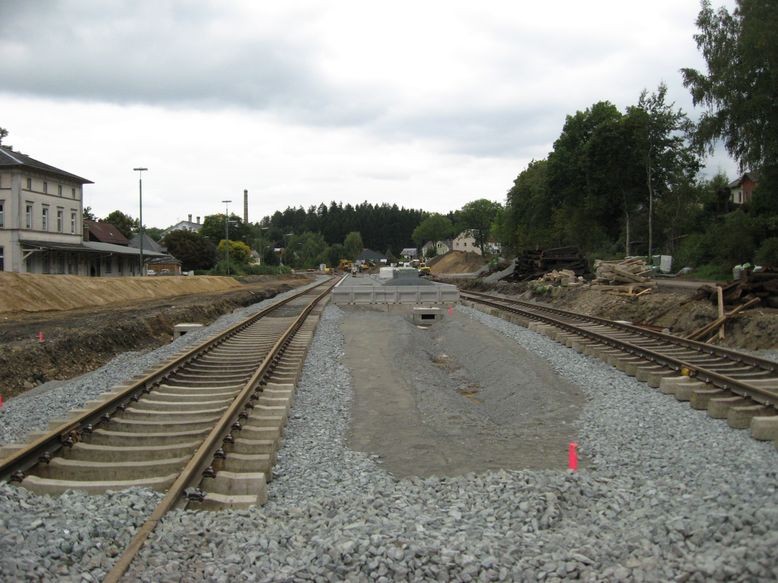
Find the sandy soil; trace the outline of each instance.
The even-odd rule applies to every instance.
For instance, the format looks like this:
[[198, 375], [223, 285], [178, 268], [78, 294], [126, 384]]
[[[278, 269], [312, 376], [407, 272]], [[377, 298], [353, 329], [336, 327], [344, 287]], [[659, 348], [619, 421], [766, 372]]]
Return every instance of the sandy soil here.
[[147, 277], [99, 278], [65, 275], [46, 275], [6, 272], [0, 272], [0, 313], [15, 314], [22, 312], [36, 312], [79, 309], [172, 297], [196, 293], [211, 293], [240, 288], [240, 283], [233, 278], [210, 276], [184, 277]]
[[345, 339], [345, 362], [353, 377], [354, 396], [350, 446], [357, 450], [378, 454], [388, 470], [397, 475], [454, 475], [489, 469], [566, 468], [567, 445], [575, 438], [574, 423], [584, 398], [578, 389], [558, 376], [541, 360], [479, 323], [456, 313], [427, 329], [416, 327], [404, 316], [362, 308], [348, 308], [342, 328]]
[[473, 273], [478, 271], [486, 262], [484, 258], [476, 253], [457, 251], [450, 251], [449, 253], [432, 259], [429, 263], [431, 273], [435, 275], [467, 273]]
[[[48, 381], [67, 379], [97, 368], [121, 352], [152, 349], [171, 340], [173, 325], [184, 322], [210, 323], [223, 314], [243, 306], [249, 305], [309, 282], [308, 278], [300, 276], [289, 276], [282, 278], [263, 276], [242, 284], [234, 280], [235, 287], [231, 283], [226, 291], [183, 295], [145, 301], [124, 301], [105, 306], [48, 312], [0, 314], [0, 389], [4, 398], [11, 397]], [[44, 343], [40, 343], [36, 335], [43, 331]]]

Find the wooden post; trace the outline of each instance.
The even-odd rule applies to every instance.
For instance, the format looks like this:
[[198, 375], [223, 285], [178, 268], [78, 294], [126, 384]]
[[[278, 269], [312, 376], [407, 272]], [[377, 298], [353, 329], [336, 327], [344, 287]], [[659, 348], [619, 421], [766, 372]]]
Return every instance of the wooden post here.
[[718, 338], [722, 341], [725, 337], [725, 322], [724, 315], [725, 317], [723, 294], [723, 290], [721, 286], [717, 285], [718, 314], [719, 319], [724, 319], [719, 327], [718, 332]]

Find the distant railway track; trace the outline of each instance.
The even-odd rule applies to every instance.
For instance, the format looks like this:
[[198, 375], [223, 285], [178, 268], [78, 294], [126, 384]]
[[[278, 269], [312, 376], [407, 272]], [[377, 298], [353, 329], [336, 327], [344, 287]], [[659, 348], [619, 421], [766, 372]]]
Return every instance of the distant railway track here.
[[724, 348], [694, 341], [628, 324], [576, 313], [547, 306], [474, 291], [461, 291], [462, 301], [500, 311], [510, 319], [543, 333], [585, 354], [598, 357], [630, 375], [683, 401], [689, 401], [694, 408], [707, 410], [712, 417], [726, 419], [730, 426], [743, 429], [749, 428], [756, 439], [776, 439], [778, 432], [778, 363]]
[[165, 497], [139, 531], [107, 580], [118, 580], [161, 518], [173, 508], [217, 509], [224, 507], [244, 507], [264, 502], [282, 432], [293, 397], [294, 389], [325, 298], [337, 281], [333, 278], [278, 302], [196, 346], [185, 350], [163, 365], [114, 390], [85, 410], [73, 412], [71, 419], [55, 424], [50, 430], [0, 460], [0, 478], [43, 493], [59, 493], [73, 488], [95, 493], [143, 485], [166, 492]]

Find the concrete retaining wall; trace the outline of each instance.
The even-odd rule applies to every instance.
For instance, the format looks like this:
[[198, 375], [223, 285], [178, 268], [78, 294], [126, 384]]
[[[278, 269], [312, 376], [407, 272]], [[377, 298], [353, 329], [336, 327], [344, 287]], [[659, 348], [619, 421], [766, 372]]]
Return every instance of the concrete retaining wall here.
[[453, 304], [459, 301], [459, 291], [455, 286], [445, 285], [415, 286], [348, 286], [344, 285], [333, 289], [333, 301], [335, 305], [342, 305], [355, 304], [359, 305], [372, 304]]

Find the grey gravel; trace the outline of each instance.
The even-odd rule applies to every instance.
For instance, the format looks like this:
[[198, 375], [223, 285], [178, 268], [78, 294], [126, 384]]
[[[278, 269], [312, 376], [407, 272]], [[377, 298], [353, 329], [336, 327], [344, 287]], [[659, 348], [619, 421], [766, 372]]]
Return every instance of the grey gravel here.
[[209, 326], [188, 333], [163, 346], [152, 351], [123, 353], [98, 369], [67, 382], [56, 381], [49, 384], [50, 390], [42, 386], [5, 402], [4, 407], [0, 411], [0, 444], [22, 442], [30, 432], [46, 429], [49, 419], [67, 416], [69, 411], [82, 407], [86, 401], [93, 399], [117, 385], [160, 364], [185, 348], [219, 332], [275, 302], [309, 285], [280, 294], [247, 307], [238, 309], [221, 317]]
[[[340, 362], [344, 343], [338, 327], [344, 311], [332, 306], [326, 309], [309, 353], [266, 507], [220, 513], [176, 513], [168, 517], [129, 575], [145, 581], [331, 581], [460, 580], [560, 581], [577, 578], [586, 581], [773, 581], [778, 579], [776, 483], [778, 456], [772, 443], [760, 443], [602, 364], [527, 330], [464, 307], [460, 310], [545, 358], [561, 375], [581, 385], [589, 400], [578, 422], [578, 441], [584, 465], [580, 472], [529, 471], [491, 472], [457, 477], [397, 479], [385, 471], [373, 456], [347, 449], [351, 389], [349, 373]], [[26, 526], [47, 519], [64, 525], [74, 518], [33, 496], [7, 487], [0, 491], [2, 547], [14, 544], [20, 557], [46, 557], [47, 563], [6, 557], [0, 568], [22, 578], [59, 579], [69, 559], [46, 555], [40, 548], [45, 537], [19, 536]], [[119, 505], [116, 528], [127, 515], [126, 505]], [[98, 581], [102, 565], [84, 567]]]

